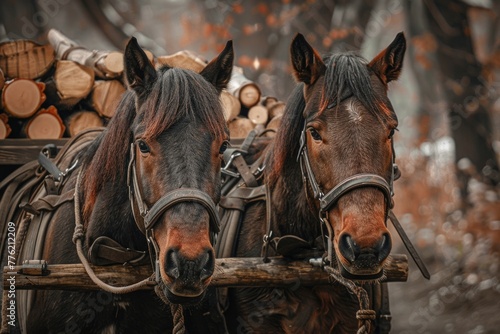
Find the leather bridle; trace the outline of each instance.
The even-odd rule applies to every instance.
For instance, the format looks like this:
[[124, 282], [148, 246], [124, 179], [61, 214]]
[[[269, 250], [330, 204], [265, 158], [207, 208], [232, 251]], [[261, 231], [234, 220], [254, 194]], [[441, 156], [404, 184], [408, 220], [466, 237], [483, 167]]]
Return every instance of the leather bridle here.
[[[392, 135], [390, 138], [392, 151], [392, 164], [391, 177], [389, 182], [384, 178], [376, 174], [366, 173], [355, 174], [343, 180], [332, 189], [325, 194], [318, 183], [311, 166], [308, 154], [306, 134], [307, 128], [305, 119], [300, 138], [300, 146], [297, 158], [300, 164], [302, 173], [303, 180], [305, 185], [309, 184], [313, 192], [314, 199], [318, 200], [320, 205], [319, 214], [322, 231], [324, 224], [328, 232], [327, 244], [324, 249], [327, 249], [327, 259], [331, 264], [334, 263], [333, 241], [334, 233], [328, 221], [328, 217], [327, 213], [330, 208], [336, 205], [339, 199], [347, 193], [355, 189], [367, 187], [374, 187], [378, 189], [383, 193], [385, 200], [385, 224], [387, 221], [388, 215], [394, 204], [392, 197], [394, 195], [393, 186], [394, 181], [400, 177], [400, 172], [395, 162], [395, 155]], [[331, 105], [328, 108], [335, 106]]]
[[[135, 143], [131, 143], [130, 154], [130, 158], [127, 175], [127, 182], [129, 190], [129, 197], [135, 222], [139, 230], [146, 236], [151, 255], [155, 254], [154, 264], [152, 263], [156, 276], [156, 280], [159, 281], [159, 249], [154, 236], [154, 227], [163, 213], [175, 205], [184, 202], [191, 202], [201, 204], [208, 212], [210, 219], [210, 239], [213, 246], [215, 243], [217, 234], [220, 230], [220, 219], [214, 202], [208, 194], [200, 190], [192, 188], [181, 188], [170, 191], [163, 196], [149, 208], [145, 202], [142, 193], [137, 174], [135, 154]], [[153, 262], [152, 255], [150, 260]]]

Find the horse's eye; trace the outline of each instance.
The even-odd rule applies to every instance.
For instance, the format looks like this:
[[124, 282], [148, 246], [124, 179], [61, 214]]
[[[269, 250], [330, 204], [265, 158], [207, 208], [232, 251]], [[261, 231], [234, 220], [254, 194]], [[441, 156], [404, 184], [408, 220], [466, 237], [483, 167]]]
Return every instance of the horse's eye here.
[[149, 147], [143, 140], [139, 140], [137, 143], [140, 151], [141, 153], [146, 154], [150, 152], [150, 148]]
[[224, 141], [221, 146], [219, 150], [219, 154], [223, 154], [229, 146], [229, 142], [228, 141]]
[[319, 133], [313, 128], [309, 128], [309, 131], [313, 139], [317, 141], [321, 141], [322, 139]]
[[389, 137], [389, 139], [393, 137], [394, 134], [396, 129], [392, 128], [394, 129], [391, 129], [390, 133], [388, 139]]

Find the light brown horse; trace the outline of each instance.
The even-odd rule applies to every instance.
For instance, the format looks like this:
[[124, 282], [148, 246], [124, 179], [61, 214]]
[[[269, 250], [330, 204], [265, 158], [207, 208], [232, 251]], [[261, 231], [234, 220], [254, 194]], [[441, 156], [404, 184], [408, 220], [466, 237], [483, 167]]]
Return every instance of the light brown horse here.
[[[235, 257], [261, 257], [262, 236], [277, 237], [292, 235], [300, 238], [312, 248], [325, 244], [326, 263], [335, 268], [346, 277], [377, 281], [383, 273], [384, 264], [391, 250], [391, 237], [386, 225], [388, 211], [392, 204], [392, 183], [394, 179], [394, 153], [392, 138], [399, 121], [387, 96], [388, 83], [398, 78], [401, 72], [406, 45], [405, 36], [400, 32], [391, 44], [370, 62], [354, 54], [337, 54], [321, 58], [300, 33], [294, 38], [290, 50], [295, 77], [300, 83], [289, 98], [277, 135], [264, 154], [263, 181], [267, 187], [269, 201], [248, 203], [240, 222]], [[341, 284], [329, 286], [304, 287], [298, 286], [283, 289], [255, 288], [230, 289], [226, 319], [230, 333], [356, 333], [358, 326], [356, 315], [359, 305], [355, 297]], [[266, 227], [266, 205], [270, 207], [270, 220]]]

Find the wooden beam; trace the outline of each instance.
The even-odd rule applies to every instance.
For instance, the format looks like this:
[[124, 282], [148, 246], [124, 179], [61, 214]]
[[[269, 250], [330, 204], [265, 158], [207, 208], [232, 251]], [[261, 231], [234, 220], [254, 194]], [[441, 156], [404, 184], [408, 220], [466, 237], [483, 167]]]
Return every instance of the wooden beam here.
[[46, 144], [55, 144], [59, 149], [66, 143], [68, 139], [39, 139], [35, 140], [27, 139], [9, 139], [0, 140], [0, 160], [2, 165], [21, 165], [37, 159], [40, 151]]
[[[312, 265], [305, 261], [291, 261], [280, 257], [270, 258], [270, 263], [264, 263], [261, 258], [231, 258], [217, 259], [215, 271], [211, 281], [211, 286], [224, 287], [281, 287], [294, 286], [298, 284], [306, 286], [330, 284], [332, 278], [322, 269]], [[44, 276], [39, 276], [20, 274], [22, 266], [4, 267], [4, 273], [3, 288], [7, 291], [15, 280], [15, 289], [84, 290], [97, 290], [98, 288], [88, 277], [82, 264], [64, 264], [60, 265], [47, 265], [48, 275]], [[114, 266], [93, 266], [97, 276], [105, 282], [115, 286], [128, 285], [139, 281], [151, 275], [153, 271], [149, 265], [135, 267], [129, 266], [118, 265]], [[407, 280], [408, 274], [408, 263], [406, 255], [396, 254], [389, 257], [386, 269], [386, 282], [403, 282]]]

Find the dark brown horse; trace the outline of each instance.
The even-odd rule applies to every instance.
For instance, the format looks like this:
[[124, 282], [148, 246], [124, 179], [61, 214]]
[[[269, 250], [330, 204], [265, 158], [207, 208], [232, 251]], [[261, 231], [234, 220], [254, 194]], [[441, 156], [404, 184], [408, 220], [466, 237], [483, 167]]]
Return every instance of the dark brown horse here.
[[[394, 155], [392, 137], [398, 124], [396, 115], [387, 96], [388, 83], [399, 77], [407, 44], [401, 32], [391, 44], [370, 62], [354, 54], [335, 54], [322, 59], [300, 34], [295, 37], [291, 46], [291, 57], [295, 77], [300, 83], [289, 98], [277, 135], [264, 154], [263, 180], [267, 187], [269, 201], [248, 203], [243, 215], [237, 237], [236, 257], [261, 257], [262, 236], [272, 232], [271, 238], [292, 235], [302, 239], [313, 248], [324, 244], [328, 255], [326, 261], [346, 277], [373, 281], [381, 277], [385, 262], [391, 250], [391, 237], [386, 226], [388, 210], [392, 205], [392, 182], [394, 178]], [[328, 286], [304, 287], [297, 286], [285, 289], [248, 288], [230, 289], [226, 319], [231, 333], [356, 333], [358, 326], [355, 313], [359, 308], [358, 300], [341, 284]], [[270, 206], [268, 227], [263, 223], [266, 219], [266, 205]]]
[[[79, 155], [77, 167], [66, 177], [62, 194], [79, 187], [81, 211], [76, 213], [83, 224], [83, 248], [86, 255], [99, 237], [107, 237], [125, 248], [139, 252], [149, 253], [164, 294], [171, 301], [177, 303], [193, 303], [201, 299], [214, 271], [213, 234], [217, 232], [218, 217], [214, 208], [220, 197], [220, 177], [221, 155], [227, 145], [228, 133], [218, 95], [229, 81], [232, 69], [233, 51], [231, 42], [200, 74], [188, 70], [164, 67], [156, 71], [136, 41], [132, 38], [125, 51], [125, 74], [128, 84], [128, 89], [107, 129]], [[26, 322], [26, 333], [165, 333], [171, 330], [172, 322], [169, 308], [150, 289], [120, 295], [104, 292], [37, 291]], [[42, 258], [53, 264], [80, 263], [72, 241], [75, 225], [75, 211], [73, 202], [68, 202], [57, 209], [47, 230]]]

